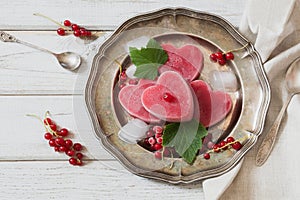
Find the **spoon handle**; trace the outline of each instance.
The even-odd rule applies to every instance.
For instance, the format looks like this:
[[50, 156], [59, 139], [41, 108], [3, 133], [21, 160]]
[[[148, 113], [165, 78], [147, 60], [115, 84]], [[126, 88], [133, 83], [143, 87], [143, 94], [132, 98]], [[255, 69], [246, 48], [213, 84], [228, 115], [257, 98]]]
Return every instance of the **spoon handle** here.
[[258, 166], [262, 166], [265, 162], [269, 156], [272, 150], [275, 143], [276, 138], [282, 119], [284, 114], [286, 110], [288, 105], [289, 105], [290, 101], [293, 96], [293, 94], [289, 94], [288, 98], [282, 107], [282, 108], [270, 130], [264, 139], [260, 147], [259, 148], [256, 158], [256, 165]]
[[0, 31], [0, 40], [4, 42], [14, 42], [19, 43], [32, 48], [37, 49], [41, 51], [55, 55], [56, 55], [56, 54], [46, 49], [32, 44], [24, 41], [22, 41], [18, 39], [12, 35], [9, 34], [3, 31]]

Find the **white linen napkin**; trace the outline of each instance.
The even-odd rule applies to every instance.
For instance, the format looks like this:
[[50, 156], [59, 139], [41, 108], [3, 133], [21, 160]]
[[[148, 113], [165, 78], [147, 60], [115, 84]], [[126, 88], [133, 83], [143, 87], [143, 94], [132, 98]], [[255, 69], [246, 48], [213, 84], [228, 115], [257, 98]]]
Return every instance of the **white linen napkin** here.
[[[258, 143], [254, 149], [255, 153], [254, 157], [261, 142], [264, 137], [268, 132], [272, 124], [277, 116], [282, 105], [287, 97], [287, 93], [284, 81], [285, 73], [288, 67], [300, 54], [300, 4], [299, 0], [248, 0], [244, 14], [240, 25], [239, 30], [246, 38], [252, 42], [259, 53], [263, 61], [265, 70], [271, 86], [271, 104], [267, 116], [265, 128]], [[231, 171], [219, 177], [214, 178], [203, 183], [203, 188], [206, 200], [211, 199], [218, 199], [230, 184], [238, 172], [242, 164], [241, 163]], [[240, 175], [245, 177], [238, 179], [230, 189], [231, 195], [226, 194], [224, 199], [234, 199], [237, 192], [241, 195], [249, 195], [246, 191], [248, 186], [246, 186], [244, 179], [249, 177], [249, 172], [255, 168], [255, 158], [251, 156], [251, 165], [252, 169], [244, 169]], [[266, 167], [257, 170], [264, 170], [257, 173], [262, 173], [266, 176], [272, 176], [272, 165], [277, 165], [283, 160], [269, 158], [269, 162], [274, 162]], [[274, 158], [274, 154], [281, 154], [284, 152], [290, 155], [291, 151], [279, 149], [279, 150], [274, 149], [272, 153]], [[300, 126], [295, 118], [288, 118], [290, 124], [299, 126], [294, 130], [299, 130]], [[291, 105], [295, 109], [288, 109], [288, 116], [292, 110], [300, 110], [300, 103]], [[270, 194], [261, 192], [268, 200]], [[290, 142], [292, 143], [295, 138], [289, 137]], [[272, 184], [280, 182], [274, 179]], [[255, 199], [249, 196], [245, 199]], [[274, 198], [280, 199], [275, 194]], [[295, 165], [299, 167], [299, 162]], [[254, 195], [259, 198], [262, 196]], [[279, 134], [280, 138], [284, 136]], [[281, 167], [279, 171], [284, 170]], [[292, 176], [291, 172], [287, 173]]]

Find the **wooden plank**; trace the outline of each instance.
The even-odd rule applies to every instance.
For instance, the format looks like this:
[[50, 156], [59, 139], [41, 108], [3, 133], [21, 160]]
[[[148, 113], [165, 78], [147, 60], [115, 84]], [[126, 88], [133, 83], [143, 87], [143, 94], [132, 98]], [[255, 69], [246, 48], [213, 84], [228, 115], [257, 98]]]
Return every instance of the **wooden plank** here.
[[[66, 160], [69, 158], [64, 154], [56, 153], [53, 149], [49, 147], [48, 143], [43, 137], [45, 130], [41, 122], [34, 118], [25, 116], [28, 114], [34, 114], [43, 117], [46, 109], [50, 111], [56, 123], [62, 127], [68, 128], [72, 134], [70, 136], [74, 142], [81, 142], [86, 148], [85, 153], [89, 159], [101, 159], [99, 160], [113, 159], [113, 157], [103, 149], [101, 145], [94, 135], [93, 130], [86, 112], [83, 98], [74, 101], [72, 96], [2, 96], [0, 99], [0, 117], [1, 121], [0, 132], [0, 150], [0, 160], [54, 160]], [[78, 108], [73, 109], [73, 103], [75, 102]], [[79, 120], [76, 116], [81, 116]]]
[[76, 84], [78, 77], [87, 77], [93, 56], [97, 51], [99, 46], [107, 36], [109, 33], [104, 34], [100, 32], [94, 34], [101, 37], [93, 41], [82, 40], [71, 35], [62, 37], [56, 35], [54, 31], [41, 31], [37, 32], [29, 31], [10, 31], [9, 33], [20, 39], [40, 46], [55, 52], [72, 51], [81, 55], [82, 59], [82, 64], [77, 72], [72, 72], [64, 69], [59, 65], [54, 56], [19, 44], [6, 42], [0, 42], [0, 94], [54, 94], [83, 94], [84, 83], [80, 84]]
[[231, 22], [234, 26], [238, 26], [244, 10], [246, 0], [216, 0], [212, 1], [174, 0], [163, 1], [155, 0], [138, 0], [130, 1], [132, 0], [109, 1], [103, 0], [99, 1], [89, 0], [72, 0], [66, 1], [54, 0], [50, 1], [46, 0], [41, 0], [37, 2], [18, 0], [8, 2], [4, 1], [0, 1], [0, 9], [1, 17], [0, 26], [2, 29], [19, 30], [49, 30], [47, 29], [56, 30], [58, 26], [51, 22], [33, 15], [33, 13], [41, 13], [50, 17], [58, 21], [69, 19], [90, 29], [101, 30], [113, 30], [120, 24], [131, 17], [135, 16], [138, 14], [155, 10], [167, 7], [185, 7], [201, 11], [210, 12], [222, 16]]
[[111, 161], [99, 162], [93, 161], [81, 167], [74, 167], [62, 161], [49, 162], [49, 161], [32, 161], [28, 162], [0, 162], [0, 199], [6, 200], [11, 199], [86, 199], [102, 199], [100, 200], [109, 199], [114, 200], [125, 199], [136, 200], [141, 199], [145, 200], [162, 199], [166, 200], [183, 199], [189, 200], [196, 199], [204, 199], [203, 195], [203, 191], [200, 183], [196, 183], [187, 185], [173, 185], [140, 177], [132, 174], [126, 170], [116, 161]]

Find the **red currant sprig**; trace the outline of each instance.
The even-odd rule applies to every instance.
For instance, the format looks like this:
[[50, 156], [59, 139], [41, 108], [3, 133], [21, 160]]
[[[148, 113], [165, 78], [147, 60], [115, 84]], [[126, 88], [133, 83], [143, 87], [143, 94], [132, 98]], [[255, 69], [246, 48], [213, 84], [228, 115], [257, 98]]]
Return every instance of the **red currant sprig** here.
[[58, 25], [59, 27], [57, 30], [57, 34], [61, 36], [67, 35], [65, 34], [68, 33], [74, 33], [72, 34], [76, 37], [88, 37], [92, 35], [91, 31], [90, 31], [85, 28], [80, 26], [75, 23], [73, 23], [69, 20], [68, 19], [64, 20], [63, 24], [60, 23], [44, 15], [37, 13], [33, 14], [47, 19]]
[[237, 140], [230, 136], [225, 140], [222, 141], [217, 144], [214, 144], [210, 141], [206, 144], [208, 148], [210, 150], [203, 154], [203, 158], [206, 159], [210, 159], [210, 153], [215, 152], [213, 153], [218, 153], [222, 151], [229, 149], [227, 148], [232, 148], [237, 151], [241, 149], [243, 145], [241, 144], [240, 140]]
[[69, 162], [71, 165], [75, 165], [79, 166], [83, 165], [83, 163], [82, 159], [84, 156], [81, 151], [82, 151], [83, 147], [80, 143], [73, 143], [72, 139], [66, 138], [69, 134], [68, 128], [64, 128], [58, 129], [56, 124], [49, 116], [49, 112], [47, 111], [43, 120], [37, 116], [35, 115], [27, 115], [37, 118], [42, 121], [43, 124], [46, 130], [46, 132], [43, 137], [47, 140], [50, 147], [53, 147], [54, 151], [57, 152], [64, 153], [70, 157]]
[[248, 42], [247, 44], [240, 48], [231, 50], [228, 51], [223, 53], [224, 52], [218, 51], [215, 53], [210, 54], [210, 60], [213, 62], [217, 62], [222, 66], [226, 64], [228, 60], [234, 60], [234, 56], [233, 52], [238, 51], [243, 49], [248, 45], [250, 44]]

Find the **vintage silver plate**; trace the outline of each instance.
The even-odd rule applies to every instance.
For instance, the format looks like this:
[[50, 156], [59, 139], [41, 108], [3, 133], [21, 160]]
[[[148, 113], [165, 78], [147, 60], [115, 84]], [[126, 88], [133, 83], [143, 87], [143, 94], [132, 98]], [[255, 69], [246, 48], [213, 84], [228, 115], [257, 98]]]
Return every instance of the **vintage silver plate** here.
[[[175, 9], [164, 9], [134, 17], [123, 23], [103, 44], [94, 58], [91, 70], [85, 90], [85, 100], [97, 138], [101, 141], [105, 148], [111, 153], [131, 172], [138, 175], [174, 183], [189, 183], [197, 180], [201, 180], [220, 175], [231, 169], [255, 143], [262, 130], [270, 98], [270, 90], [259, 55], [254, 48], [232, 25], [222, 18], [205, 12], [198, 12], [187, 9], [179, 8]], [[162, 43], [167, 42], [179, 47], [188, 43], [198, 46], [204, 54], [204, 69], [200, 78], [210, 83], [209, 74], [213, 70], [233, 72], [237, 78], [239, 87], [236, 91], [230, 92], [233, 102], [233, 107], [227, 118], [209, 130], [213, 133], [215, 142], [230, 135], [244, 143], [242, 149], [238, 151], [230, 149], [220, 153], [213, 153], [210, 160], [205, 160], [202, 155], [198, 155], [194, 163], [190, 165], [180, 158], [173, 158], [167, 157], [162, 160], [155, 159], [153, 152], [149, 151], [138, 144], [128, 144], [119, 139], [118, 134], [119, 129], [131, 118], [120, 106], [117, 99], [118, 89], [119, 62], [125, 68], [131, 64], [128, 58], [128, 45], [140, 38], [153, 38]], [[221, 66], [209, 60], [209, 55], [217, 50], [226, 51], [243, 47], [246, 47], [234, 53], [236, 58], [225, 65]]]

